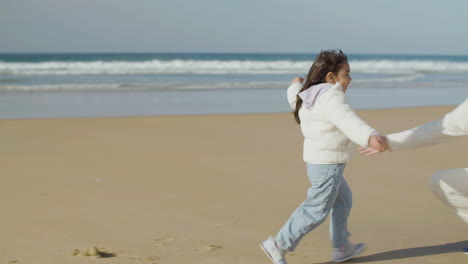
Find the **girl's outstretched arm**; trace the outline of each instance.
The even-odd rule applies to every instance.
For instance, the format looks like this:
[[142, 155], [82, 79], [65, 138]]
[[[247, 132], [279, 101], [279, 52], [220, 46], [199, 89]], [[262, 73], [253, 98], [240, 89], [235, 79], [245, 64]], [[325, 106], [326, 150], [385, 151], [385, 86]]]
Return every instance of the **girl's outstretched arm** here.
[[317, 102], [324, 106], [326, 117], [352, 141], [358, 145], [368, 147], [372, 140], [373, 145], [379, 149], [381, 149], [380, 143], [375, 142], [376, 138], [372, 138], [376, 131], [357, 115], [357, 113], [346, 102], [344, 94], [341, 89], [336, 89], [332, 88], [322, 96], [322, 99]]

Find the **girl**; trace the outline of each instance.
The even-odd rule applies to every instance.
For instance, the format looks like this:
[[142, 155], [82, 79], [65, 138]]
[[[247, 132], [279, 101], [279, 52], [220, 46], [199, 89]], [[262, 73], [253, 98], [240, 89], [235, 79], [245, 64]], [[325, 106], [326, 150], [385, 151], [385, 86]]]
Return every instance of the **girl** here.
[[343, 172], [353, 149], [350, 140], [361, 146], [369, 146], [373, 148], [383, 150], [384, 146], [377, 132], [362, 120], [358, 116], [345, 101], [345, 95], [348, 85], [351, 81], [350, 70], [346, 55], [341, 50], [321, 51], [317, 57], [311, 67], [304, 85], [302, 78], [298, 77], [294, 79], [287, 92], [288, 101], [294, 110], [293, 114], [296, 122], [300, 125], [304, 140], [303, 158], [307, 165], [307, 173], [312, 186], [308, 189], [307, 198], [294, 212], [275, 237], [270, 237], [259, 245], [275, 264], [285, 264], [285, 253], [294, 250], [303, 236], [321, 224], [330, 213], [331, 217], [330, 232], [333, 249], [333, 261], [340, 262], [347, 260], [361, 253], [365, 248], [365, 244], [351, 244], [348, 240], [347, 220], [351, 209], [352, 199], [351, 191], [346, 181], [343, 177]]

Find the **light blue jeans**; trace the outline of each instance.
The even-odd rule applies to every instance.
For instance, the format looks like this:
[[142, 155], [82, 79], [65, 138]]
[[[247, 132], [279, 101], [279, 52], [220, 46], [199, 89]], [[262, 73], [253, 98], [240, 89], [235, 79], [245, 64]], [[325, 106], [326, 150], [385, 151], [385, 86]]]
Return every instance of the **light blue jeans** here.
[[330, 228], [330, 235], [333, 248], [340, 248], [347, 245], [350, 234], [347, 229], [347, 221], [352, 205], [352, 193], [346, 181], [343, 177], [343, 172], [345, 168], [346, 164], [307, 164], [307, 174], [312, 186], [308, 189], [307, 198], [293, 213], [289, 219], [277, 234], [276, 239], [278, 246], [287, 251], [294, 251], [294, 250], [303, 236], [324, 222], [329, 213], [331, 217]]

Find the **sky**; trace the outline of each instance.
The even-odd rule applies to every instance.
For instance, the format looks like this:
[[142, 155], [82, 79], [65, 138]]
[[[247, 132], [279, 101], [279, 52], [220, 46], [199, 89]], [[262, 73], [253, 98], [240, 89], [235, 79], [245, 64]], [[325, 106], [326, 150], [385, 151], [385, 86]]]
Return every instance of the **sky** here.
[[255, 0], [71, 0], [0, 0], [0, 53], [42, 52], [46, 53], [77, 52], [207, 52], [250, 53], [316, 53], [323, 49], [339, 48], [348, 53], [395, 54], [468, 55], [468, 1], [463, 0]]

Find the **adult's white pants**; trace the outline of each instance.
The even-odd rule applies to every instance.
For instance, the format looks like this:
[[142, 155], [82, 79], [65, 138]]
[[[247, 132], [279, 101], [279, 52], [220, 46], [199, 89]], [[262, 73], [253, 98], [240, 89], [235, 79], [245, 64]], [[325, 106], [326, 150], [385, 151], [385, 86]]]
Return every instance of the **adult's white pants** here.
[[434, 195], [440, 200], [446, 204], [454, 210], [458, 216], [459, 216], [468, 224], [468, 168], [458, 168], [456, 169], [452, 169], [440, 171], [434, 174], [431, 180], [431, 188]]

